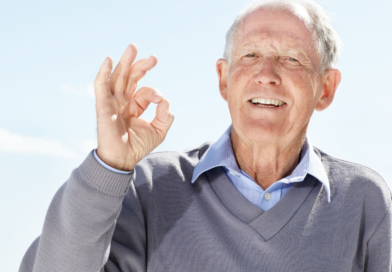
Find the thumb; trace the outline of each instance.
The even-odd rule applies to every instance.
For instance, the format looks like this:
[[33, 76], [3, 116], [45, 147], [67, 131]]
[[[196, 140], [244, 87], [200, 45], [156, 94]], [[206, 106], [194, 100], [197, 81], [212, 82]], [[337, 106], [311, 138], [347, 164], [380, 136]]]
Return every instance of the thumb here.
[[168, 100], [164, 98], [163, 97], [161, 101], [158, 105], [156, 109], [156, 115], [151, 124], [157, 131], [157, 132], [162, 132], [164, 137], [171, 126], [174, 120], [174, 116], [172, 112], [170, 111], [169, 107], [170, 105]]

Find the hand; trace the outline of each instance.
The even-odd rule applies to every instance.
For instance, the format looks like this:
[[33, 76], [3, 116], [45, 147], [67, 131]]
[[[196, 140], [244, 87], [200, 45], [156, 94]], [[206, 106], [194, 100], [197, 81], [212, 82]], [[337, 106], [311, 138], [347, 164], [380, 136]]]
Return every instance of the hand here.
[[[96, 105], [98, 136], [98, 143], [97, 154], [102, 161], [114, 168], [120, 170], [129, 171], [133, 169], [137, 163], [147, 155], [163, 141], [174, 119], [173, 115], [169, 109], [169, 101], [163, 97], [159, 91], [150, 87], [142, 87], [135, 93], [137, 86], [137, 82], [150, 70], [156, 65], [157, 61], [156, 55], [133, 63], [137, 54], [137, 49], [136, 45], [130, 44], [112, 74], [113, 60], [108, 56], [101, 66], [98, 74], [94, 83], [96, 101]], [[151, 123], [139, 117], [147, 108], [151, 102], [157, 104], [156, 115]]]

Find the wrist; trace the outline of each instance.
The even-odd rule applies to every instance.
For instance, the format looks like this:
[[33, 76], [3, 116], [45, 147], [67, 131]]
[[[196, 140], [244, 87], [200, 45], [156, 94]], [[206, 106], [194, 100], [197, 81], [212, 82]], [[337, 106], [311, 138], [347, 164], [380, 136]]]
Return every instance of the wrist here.
[[97, 148], [95, 151], [98, 160], [99, 160], [107, 166], [121, 172], [127, 173], [127, 174], [133, 170], [135, 165], [130, 163], [128, 162], [130, 161], [118, 159], [118, 157], [108, 155], [104, 153]]

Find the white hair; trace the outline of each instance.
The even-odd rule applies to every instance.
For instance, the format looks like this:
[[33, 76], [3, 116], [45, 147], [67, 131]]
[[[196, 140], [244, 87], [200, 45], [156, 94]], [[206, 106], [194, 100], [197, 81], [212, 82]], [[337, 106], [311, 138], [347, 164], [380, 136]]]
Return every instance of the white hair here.
[[313, 33], [315, 45], [320, 59], [320, 72], [323, 73], [327, 70], [336, 67], [339, 57], [341, 49], [341, 40], [330, 23], [331, 19], [320, 5], [312, 0], [256, 0], [238, 15], [226, 34], [226, 43], [225, 47], [224, 58], [230, 62], [231, 58], [233, 43], [239, 27], [247, 16], [253, 12], [263, 7], [271, 9], [274, 11], [286, 10], [290, 12], [305, 23], [306, 27]]

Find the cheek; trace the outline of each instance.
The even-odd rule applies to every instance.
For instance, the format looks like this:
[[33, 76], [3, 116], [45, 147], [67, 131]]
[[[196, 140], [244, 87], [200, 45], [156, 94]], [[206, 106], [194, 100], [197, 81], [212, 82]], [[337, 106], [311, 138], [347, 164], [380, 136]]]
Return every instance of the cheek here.
[[316, 95], [317, 90], [319, 81], [320, 79], [315, 72], [311, 71], [309, 71], [308, 74], [308, 80], [310, 81], [313, 92], [313, 97], [317, 96]]
[[295, 90], [296, 90], [295, 97], [300, 101], [308, 102], [313, 101], [316, 96], [317, 89], [318, 83], [318, 79], [316, 75], [312, 72], [303, 71], [299, 71], [290, 77], [292, 79], [292, 83]]
[[237, 119], [241, 119], [244, 111], [244, 107], [243, 98], [244, 93], [247, 88], [249, 81], [252, 77], [253, 70], [248, 68], [242, 65], [240, 66], [234, 67], [229, 71], [227, 84], [228, 83], [227, 99], [229, 110], [233, 118]]
[[247, 70], [242, 68], [243, 67], [239, 67], [229, 71], [227, 81], [227, 97], [229, 104], [238, 101], [238, 97], [241, 96], [241, 90], [243, 90], [246, 85]]
[[233, 67], [230, 69], [228, 78], [228, 82], [230, 82], [233, 84], [240, 84], [246, 82], [247, 82], [257, 73], [260, 68], [258, 63], [250, 62], [248, 63], [242, 63], [241, 65], [237, 65]]
[[316, 103], [315, 101], [318, 79], [314, 74], [306, 72], [302, 70], [303, 71], [297, 71], [290, 76], [290, 85], [291, 85], [288, 89], [294, 90], [292, 93], [294, 105], [293, 103], [294, 108], [292, 113], [289, 118], [293, 122], [299, 125], [303, 124], [308, 122], [314, 110]]

